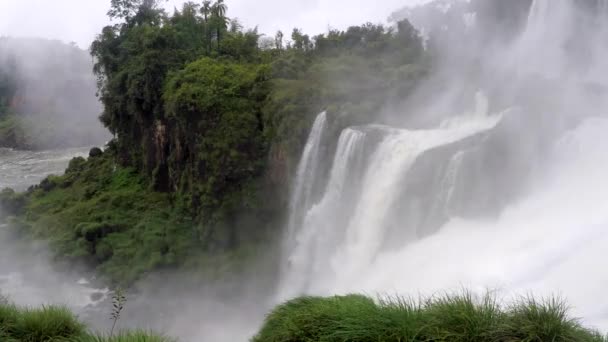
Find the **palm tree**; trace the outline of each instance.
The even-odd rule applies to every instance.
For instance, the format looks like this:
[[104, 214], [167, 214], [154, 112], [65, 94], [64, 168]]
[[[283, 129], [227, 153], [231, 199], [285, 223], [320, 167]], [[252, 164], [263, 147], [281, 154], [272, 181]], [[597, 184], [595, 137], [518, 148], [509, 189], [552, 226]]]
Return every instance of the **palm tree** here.
[[230, 25], [229, 32], [235, 34], [239, 32], [243, 29], [243, 26], [237, 18], [230, 20]]
[[205, 23], [208, 23], [208, 19], [210, 14], [211, 14], [211, 8], [212, 10], [211, 1], [209, 0], [208, 0], [203, 1], [203, 2], [200, 10], [203, 15]]
[[224, 1], [226, 0], [216, 0], [215, 4], [213, 5], [215, 13], [218, 17], [223, 18], [225, 17], [227, 10], [227, 6]]
[[210, 0], [205, 0], [203, 2], [200, 10], [204, 20], [204, 26], [205, 44], [207, 49], [207, 53], [211, 52], [210, 51], [211, 45], [211, 31], [209, 22], [209, 18], [212, 12], [212, 4]]
[[214, 18], [214, 23], [216, 31], [217, 39], [217, 47], [219, 52], [220, 48], [220, 44], [222, 31], [226, 29], [228, 24], [229, 24], [229, 20], [226, 16], [227, 6], [224, 2], [224, 0], [216, 0], [212, 7], [212, 14]]

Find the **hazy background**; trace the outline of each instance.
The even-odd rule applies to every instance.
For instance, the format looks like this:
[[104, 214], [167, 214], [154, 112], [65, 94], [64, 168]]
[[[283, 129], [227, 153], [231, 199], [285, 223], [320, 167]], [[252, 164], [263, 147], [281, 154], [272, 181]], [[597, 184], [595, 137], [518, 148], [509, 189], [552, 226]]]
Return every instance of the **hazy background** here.
[[[427, 2], [427, 0], [384, 0], [380, 1], [356, 0], [228, 0], [230, 16], [238, 18], [248, 27], [258, 26], [261, 33], [272, 35], [278, 30], [289, 32], [295, 27], [301, 28], [308, 34], [324, 33], [328, 27], [341, 28], [370, 21], [375, 23], [384, 22], [392, 12], [404, 6]], [[62, 40], [66, 42], [76, 42], [80, 47], [87, 48], [101, 28], [109, 22], [106, 15], [111, 0], [0, 0], [0, 35], [39, 37]], [[171, 10], [174, 6], [180, 7], [184, 0], [168, 0], [166, 7]]]

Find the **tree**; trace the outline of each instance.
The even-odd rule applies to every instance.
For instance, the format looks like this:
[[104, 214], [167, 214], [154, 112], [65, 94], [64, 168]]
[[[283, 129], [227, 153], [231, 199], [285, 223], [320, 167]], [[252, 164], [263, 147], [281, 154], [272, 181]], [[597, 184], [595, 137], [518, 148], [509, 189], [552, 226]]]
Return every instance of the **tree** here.
[[211, 44], [211, 34], [212, 32], [210, 20], [209, 20], [212, 13], [212, 2], [209, 0], [205, 0], [202, 4], [200, 11], [203, 16], [204, 24], [203, 23], [206, 49], [207, 53], [210, 54]]
[[298, 50], [307, 51], [309, 51], [312, 47], [311, 41], [309, 36], [305, 34], [303, 34], [301, 30], [296, 28], [293, 29], [292, 35], [293, 47]]
[[238, 19], [235, 18], [230, 20], [230, 26], [229, 31], [231, 34], [235, 34], [243, 30], [243, 26]]
[[160, 24], [160, 18], [162, 13], [164, 13], [160, 5], [160, 2], [168, 0], [111, 0], [111, 7], [107, 14], [111, 19], [116, 19], [123, 20], [123, 25], [130, 26], [137, 25], [141, 25], [145, 23], [151, 23]]
[[227, 6], [224, 1], [226, 0], [216, 0], [215, 4], [213, 6], [213, 10], [216, 16], [223, 18], [226, 18]]
[[216, 0], [212, 7], [212, 21], [216, 31], [217, 48], [219, 53], [222, 36], [222, 33], [226, 30], [230, 20], [226, 17], [227, 7], [223, 0]]
[[200, 10], [203, 15], [203, 18], [206, 25], [209, 21], [209, 17], [211, 13], [212, 8], [212, 4], [210, 0], [203, 1], [203, 2]]
[[276, 34], [275, 39], [275, 48], [280, 51], [281, 50], [283, 50], [283, 42], [284, 36], [283, 32], [279, 30]]
[[[225, 199], [241, 191], [246, 183], [258, 175], [264, 163], [265, 146], [263, 138], [260, 108], [266, 95], [264, 68], [259, 65], [220, 61], [209, 58], [204, 58], [188, 65], [182, 70], [172, 75], [166, 84], [164, 97], [167, 115], [174, 130], [173, 135], [181, 138], [173, 141], [178, 145], [169, 149], [173, 154], [169, 159], [172, 172], [189, 168], [188, 172], [181, 172], [184, 178], [179, 182], [201, 197], [196, 202], [200, 204], [207, 220], [214, 218], [218, 213], [218, 203], [224, 203], [222, 210], [232, 211], [239, 203], [226, 204]], [[188, 152], [179, 154], [179, 150]]]
[[15, 95], [17, 92], [17, 79], [16, 72], [17, 74], [18, 65], [16, 59], [12, 55], [4, 62], [6, 63], [0, 65], [0, 117], [7, 112]]
[[137, 10], [141, 4], [141, 0], [111, 0], [111, 7], [107, 14], [111, 19], [124, 19], [127, 23], [133, 15], [134, 16]]

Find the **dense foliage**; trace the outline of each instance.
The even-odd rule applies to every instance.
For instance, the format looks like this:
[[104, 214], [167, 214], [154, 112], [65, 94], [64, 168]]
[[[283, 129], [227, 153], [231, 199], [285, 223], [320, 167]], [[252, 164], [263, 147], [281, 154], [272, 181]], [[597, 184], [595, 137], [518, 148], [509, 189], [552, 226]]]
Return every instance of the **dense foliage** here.
[[377, 303], [370, 298], [359, 295], [326, 298], [314, 297], [303, 297], [288, 302], [276, 308], [268, 317], [265, 324], [253, 341], [258, 342], [289, 342], [304, 341], [349, 342], [445, 341], [456, 342], [463, 341], [543, 341], [559, 341], [598, 342], [606, 341], [605, 337], [592, 330], [582, 327], [578, 321], [569, 317], [566, 305], [555, 299], [540, 301], [530, 297], [522, 299], [511, 305], [502, 305], [490, 296], [478, 299], [469, 293], [463, 295], [455, 296], [434, 297], [420, 301], [416, 301], [399, 298], [388, 298]]

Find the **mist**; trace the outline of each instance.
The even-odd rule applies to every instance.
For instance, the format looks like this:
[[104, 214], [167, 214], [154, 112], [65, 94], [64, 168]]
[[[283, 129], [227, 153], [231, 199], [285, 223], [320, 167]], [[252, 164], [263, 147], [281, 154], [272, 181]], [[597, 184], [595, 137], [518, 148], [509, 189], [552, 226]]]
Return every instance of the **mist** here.
[[[598, 302], [608, 284], [608, 271], [603, 271], [601, 260], [608, 243], [608, 153], [608, 83], [605, 78], [608, 73], [608, 1], [561, 0], [476, 1], [441, 0], [428, 2], [387, 1], [370, 13], [350, 2], [299, 2], [287, 10], [285, 2], [263, 2], [257, 6], [237, 1], [228, 4], [245, 23], [264, 22], [263, 32], [273, 32], [293, 24], [310, 32], [324, 32], [328, 27], [375, 21], [408, 19], [420, 33], [433, 68], [405, 99], [378, 92], [372, 94], [386, 100], [380, 111], [368, 114], [364, 123], [343, 127], [348, 120], [323, 112], [316, 117], [292, 182], [290, 211], [277, 244], [255, 254], [242, 270], [209, 281], [204, 275], [166, 269], [143, 278], [128, 294], [128, 304], [118, 327], [152, 329], [189, 341], [245, 341], [255, 333], [273, 306], [298, 295], [373, 294], [427, 295], [464, 287], [480, 293], [492, 289], [507, 297], [525, 294], [561, 295], [574, 305], [575, 314], [594, 326], [608, 331], [608, 306]], [[57, 143], [70, 140], [71, 134], [83, 135], [70, 146], [102, 144], [109, 136], [96, 119], [102, 109], [96, 99], [92, 63], [81, 48], [47, 40], [1, 39], [0, 44], [0, 68], [15, 63], [23, 101], [19, 107], [25, 113], [44, 114], [63, 123]], [[108, 331], [111, 292], [85, 267], [68, 270], [54, 264], [45, 244], [29, 244], [5, 232], [0, 238], [0, 289], [21, 305], [68, 304], [96, 329]], [[25, 158], [16, 157], [14, 176], [0, 185], [22, 188], [43, 178], [43, 172], [33, 172]], [[343, 79], [328, 79], [337, 90], [347, 88], [352, 82], [377, 78], [373, 71], [362, 69], [361, 74]], [[91, 39], [89, 32], [77, 37], [67, 32], [48, 33], [84, 45]], [[37, 157], [57, 161], [57, 169], [67, 164], [67, 155]], [[277, 19], [269, 14], [295, 11]], [[68, 152], [68, 156], [87, 155], [80, 150]], [[48, 125], [39, 115], [33, 124]], [[344, 18], [332, 21], [346, 7]], [[19, 174], [34, 175], [24, 181]]]
[[[429, 0], [394, 0], [372, 3], [362, 0], [351, 1], [343, 0], [295, 0], [287, 2], [276, 0], [266, 0], [255, 2], [244, 0], [234, 0], [228, 3], [232, 17], [238, 18], [247, 27], [258, 27], [261, 33], [272, 36], [279, 30], [290, 32], [295, 26], [311, 34], [325, 33], [329, 28], [343, 29], [350, 25], [356, 25], [369, 21], [375, 23], [386, 22], [390, 12], [406, 4], [419, 4]], [[80, 48], [87, 49], [96, 36], [109, 21], [106, 14], [110, 6], [110, 0], [89, 0], [85, 5], [79, 0], [62, 0], [51, 2], [43, 0], [8, 0], [0, 2], [0, 35], [18, 37], [39, 37], [77, 43]], [[185, 0], [167, 0], [165, 7], [170, 13], [174, 8], [180, 9]]]
[[5, 38], [0, 38], [0, 69], [14, 89], [11, 98], [7, 99], [8, 105], [8, 114], [13, 117], [14, 126], [13, 141], [8, 142], [9, 147], [40, 150], [58, 148], [102, 145], [111, 136], [98, 120], [102, 107], [96, 96], [96, 80], [92, 73], [93, 61], [88, 52], [75, 46], [57, 41], [33, 38]]

